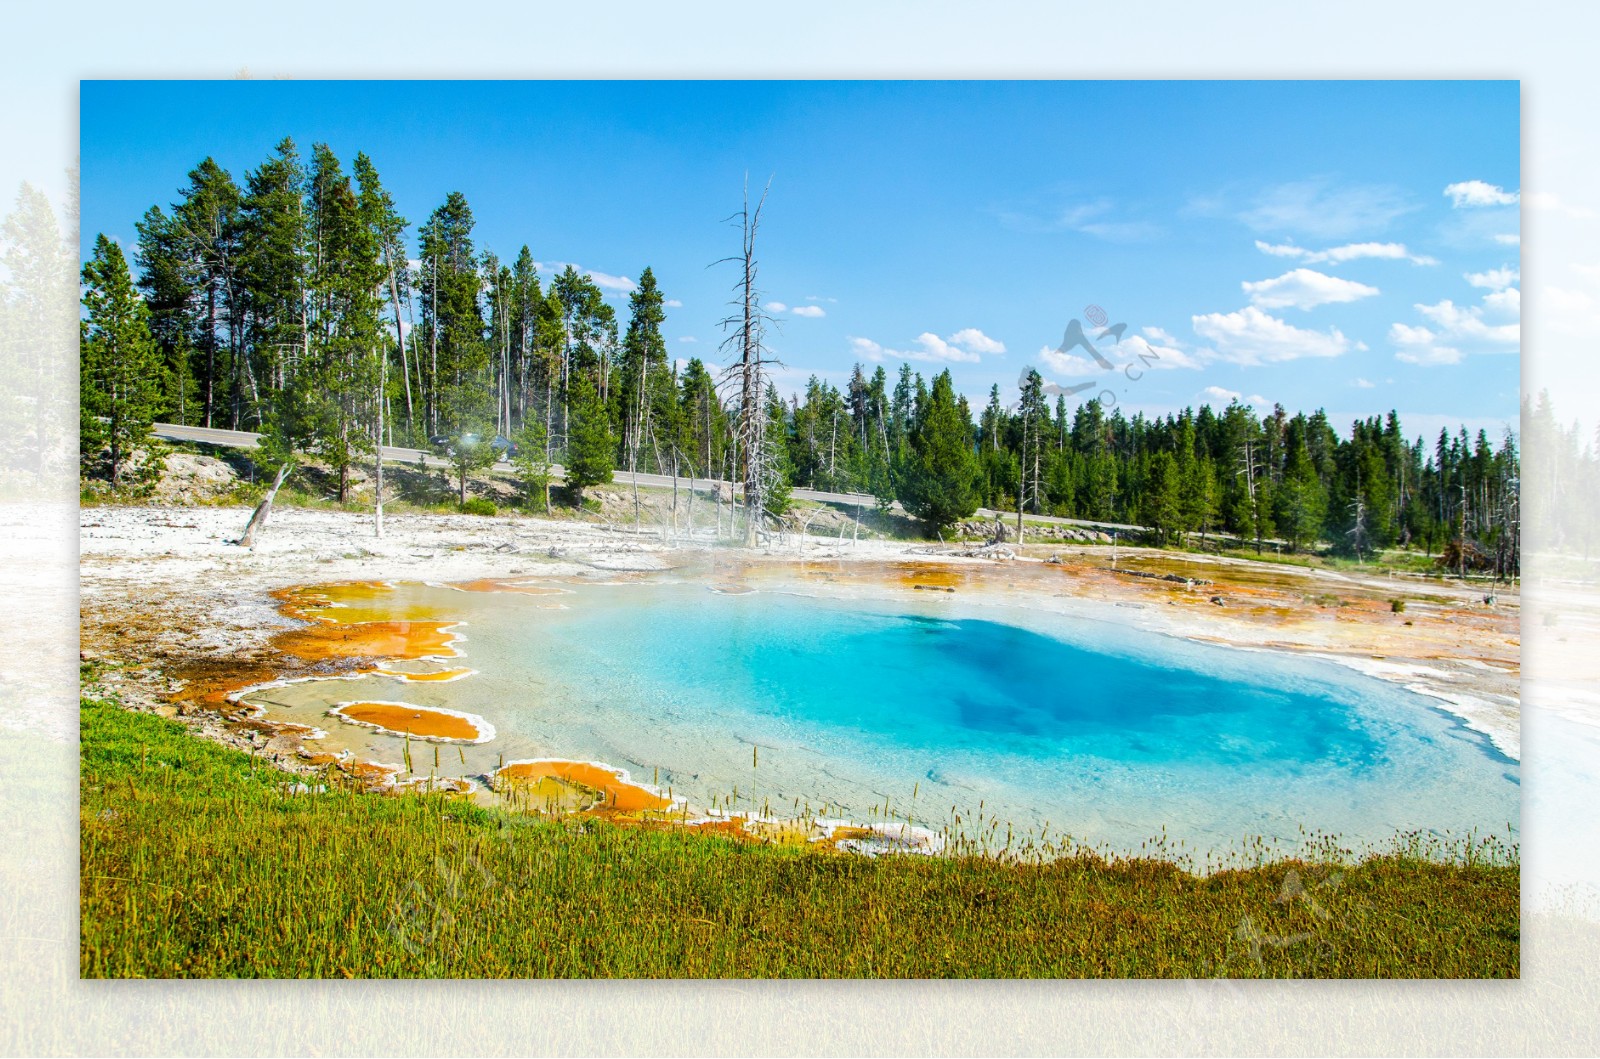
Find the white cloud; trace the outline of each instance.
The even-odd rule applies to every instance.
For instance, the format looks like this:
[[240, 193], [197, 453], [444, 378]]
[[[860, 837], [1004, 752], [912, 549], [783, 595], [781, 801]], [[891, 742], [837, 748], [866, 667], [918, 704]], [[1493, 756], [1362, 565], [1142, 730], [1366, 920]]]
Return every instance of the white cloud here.
[[1376, 385], [1363, 377], [1358, 377], [1351, 384], [1357, 388], [1366, 389], [1372, 389]]
[[[1132, 336], [1109, 352], [1114, 352], [1112, 371], [1126, 374], [1129, 379], [1136, 380], [1145, 370], [1202, 369], [1203, 363], [1199, 357], [1184, 350], [1181, 343], [1159, 327], [1143, 327], [1143, 336]], [[1088, 376], [1104, 373], [1106, 369], [1099, 363], [1087, 357], [1062, 352], [1057, 348], [1042, 346], [1037, 356], [1054, 374], [1061, 376]]]
[[1179, 342], [1168, 333], [1157, 327], [1144, 327], [1144, 336], [1139, 339], [1146, 351], [1137, 355], [1127, 363], [1134, 365], [1137, 370], [1200, 369], [1203, 365], [1201, 360], [1184, 350]]
[[1518, 269], [1507, 266], [1497, 269], [1488, 270], [1484, 272], [1464, 274], [1464, 278], [1474, 287], [1486, 288], [1492, 291], [1500, 291], [1511, 286], [1520, 280], [1520, 273]]
[[833, 297], [822, 297], [811, 295], [813, 296], [806, 296], [806, 301], [815, 302], [825, 301], [831, 303], [837, 303], [838, 299]]
[[676, 340], [680, 343], [691, 344], [697, 342], [697, 339], [693, 336], [681, 336]]
[[1520, 234], [1516, 233], [1501, 233], [1493, 236], [1495, 242], [1502, 245], [1509, 245], [1520, 246]]
[[931, 332], [923, 332], [915, 340], [917, 348], [900, 350], [884, 347], [867, 338], [848, 337], [855, 355], [875, 361], [890, 357], [907, 360], [942, 363], [978, 363], [984, 353], [994, 354], [1006, 352], [1004, 345], [975, 328], [965, 328], [943, 339]]
[[1451, 199], [1453, 208], [1467, 208], [1510, 205], [1518, 202], [1520, 197], [1517, 191], [1507, 192], [1497, 185], [1492, 185], [1480, 180], [1470, 180], [1451, 184], [1445, 187], [1443, 194]]
[[1269, 255], [1296, 258], [1308, 264], [1323, 263], [1339, 264], [1353, 260], [1369, 258], [1399, 260], [1408, 260], [1419, 266], [1429, 266], [1438, 264], [1438, 259], [1429, 256], [1412, 254], [1403, 243], [1385, 242], [1373, 242], [1351, 243], [1315, 251], [1291, 243], [1272, 244], [1256, 239], [1255, 244], [1258, 250]]
[[668, 299], [663, 302], [665, 307], [674, 308], [678, 308], [683, 306], [683, 303], [677, 299]]
[[1276, 185], [1262, 192], [1253, 206], [1238, 215], [1238, 219], [1254, 230], [1264, 232], [1296, 231], [1323, 238], [1343, 238], [1362, 232], [1380, 231], [1396, 218], [1416, 208], [1402, 192], [1395, 188], [1376, 185], [1335, 186], [1325, 178]]
[[949, 337], [949, 341], [972, 352], [980, 354], [1003, 354], [1007, 350], [1003, 343], [988, 336], [978, 329], [969, 327], [960, 330]]
[[1500, 354], [1517, 352], [1520, 347], [1520, 289], [1507, 287], [1485, 295], [1480, 305], [1462, 307], [1447, 299], [1434, 304], [1416, 304], [1415, 308], [1429, 326], [1417, 326], [1401, 323], [1392, 324], [1388, 337], [1395, 350], [1396, 359], [1408, 363], [1427, 366], [1460, 364], [1468, 354]]
[[817, 305], [806, 305], [802, 306], [795, 306], [790, 310], [794, 315], [807, 318], [817, 318], [824, 317], [826, 314], [824, 309]]
[[921, 351], [912, 351], [901, 354], [904, 359], [944, 362], [978, 362], [981, 354], [960, 347], [930, 332], [924, 332], [917, 337], [916, 341], [921, 348]]
[[536, 262], [534, 267], [549, 275], [557, 275], [570, 265], [574, 270], [586, 276], [597, 286], [605, 290], [620, 293], [631, 293], [637, 286], [633, 280], [625, 276], [614, 275], [585, 268], [575, 263], [555, 261], [549, 262]]
[[1417, 310], [1431, 322], [1454, 335], [1481, 339], [1490, 344], [1505, 347], [1505, 351], [1513, 351], [1520, 342], [1520, 325], [1516, 320], [1496, 325], [1485, 323], [1484, 308], [1507, 309], [1514, 315], [1520, 304], [1520, 293], [1511, 305], [1504, 301], [1490, 303], [1487, 295], [1484, 307], [1457, 307], [1449, 298], [1433, 305], [1416, 305]]
[[781, 313], [788, 310], [787, 304], [776, 300], [765, 303], [764, 309], [776, 313]]
[[1283, 362], [1306, 358], [1336, 357], [1354, 348], [1365, 349], [1360, 343], [1353, 343], [1335, 328], [1325, 332], [1297, 328], [1251, 305], [1235, 312], [1192, 316], [1192, 324], [1196, 333], [1214, 345], [1215, 358], [1241, 365]]
[[1037, 355], [1053, 375], [1070, 377], [1095, 375], [1103, 371], [1100, 365], [1086, 357], [1062, 353], [1059, 349], [1048, 346], [1042, 346]]
[[1275, 278], [1256, 282], [1246, 281], [1240, 285], [1255, 306], [1268, 309], [1292, 307], [1307, 310], [1323, 304], [1351, 302], [1381, 293], [1377, 288], [1361, 283], [1332, 276], [1306, 268], [1298, 268]]
[[882, 361], [885, 353], [882, 346], [872, 340], [860, 337], [848, 336], [848, 340], [851, 346], [853, 355], [872, 361]]
[[1485, 309], [1510, 318], [1520, 319], [1520, 289], [1513, 287], [1502, 290], [1496, 291], [1484, 296], [1483, 301]]
[[1261, 395], [1256, 394], [1246, 397], [1241, 392], [1231, 390], [1215, 385], [1205, 387], [1196, 395], [1200, 403], [1213, 405], [1217, 407], [1224, 407], [1236, 400], [1246, 406], [1265, 407], [1272, 403]]
[[586, 275], [598, 286], [602, 289], [620, 293], [630, 293], [637, 288], [633, 279], [623, 276], [618, 276], [592, 270], [583, 270]]
[[1447, 365], [1460, 363], [1464, 356], [1459, 348], [1443, 344], [1439, 335], [1425, 327], [1396, 323], [1390, 328], [1389, 339], [1396, 348], [1395, 358], [1407, 363], [1425, 366]]

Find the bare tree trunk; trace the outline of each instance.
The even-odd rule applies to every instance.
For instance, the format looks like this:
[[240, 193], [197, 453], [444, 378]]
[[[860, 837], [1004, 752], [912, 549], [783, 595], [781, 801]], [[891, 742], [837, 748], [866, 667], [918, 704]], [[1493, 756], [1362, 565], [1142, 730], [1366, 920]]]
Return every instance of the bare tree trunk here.
[[385, 413], [387, 404], [386, 385], [386, 375], [387, 359], [380, 347], [380, 364], [375, 455], [375, 498], [374, 520], [375, 537], [382, 538], [384, 534], [383, 519], [384, 491], [383, 460]]
[[438, 388], [438, 342], [439, 321], [437, 313], [438, 259], [435, 253], [434, 261], [433, 284], [431, 293], [432, 309], [432, 318], [430, 332], [431, 359], [430, 378], [433, 390], [427, 397], [427, 402], [430, 413], [431, 426], [430, 433], [437, 434], [439, 428], [437, 392]]
[[217, 314], [215, 284], [208, 285], [208, 323], [206, 373], [206, 383], [204, 397], [204, 410], [205, 426], [209, 429], [212, 425], [216, 352]]
[[253, 550], [260, 532], [265, 525], [277, 493], [293, 467], [292, 463], [285, 463], [280, 467], [273, 485], [267, 495], [255, 510], [242, 536], [234, 544]]
[[[405, 336], [400, 316], [400, 301], [396, 273], [393, 263], [389, 258], [389, 249], [386, 245], [384, 249], [384, 258], [388, 268], [388, 279], [398, 347], [402, 361], [402, 370], [405, 386], [408, 435], [412, 429], [413, 410], [411, 384], [408, 360], [405, 344]], [[382, 436], [380, 429], [380, 445]]]
[[695, 497], [694, 482], [694, 466], [691, 460], [688, 487], [687, 510], [687, 519], [688, 533], [691, 541], [693, 540], [695, 531], [694, 512], [694, 501]]
[[[545, 438], [545, 463], [547, 471], [553, 461], [552, 450], [553, 372], [550, 365], [546, 365]], [[551, 487], [547, 473], [544, 491], [544, 510], [547, 515], [550, 511]]]
[[641, 357], [641, 367], [638, 390], [636, 396], [630, 440], [630, 471], [633, 481], [633, 499], [635, 510], [635, 529], [637, 535], [642, 529], [642, 519], [638, 479], [638, 456], [643, 414], [644, 357]]
[[740, 423], [737, 431], [738, 447], [736, 470], [743, 486], [746, 517], [745, 536], [746, 547], [754, 547], [765, 515], [765, 490], [769, 456], [764, 437], [765, 413], [763, 407], [763, 367], [766, 362], [763, 340], [768, 318], [760, 303], [760, 293], [756, 284], [758, 264], [754, 254], [754, 245], [766, 196], [766, 189], [753, 211], [749, 206], [747, 185], [742, 210], [736, 214], [741, 230], [741, 253], [735, 260], [741, 267], [740, 281], [736, 284], [738, 312], [722, 321], [724, 327], [734, 326], [738, 328], [723, 344], [736, 350], [738, 362], [730, 371], [737, 370], [740, 389]]

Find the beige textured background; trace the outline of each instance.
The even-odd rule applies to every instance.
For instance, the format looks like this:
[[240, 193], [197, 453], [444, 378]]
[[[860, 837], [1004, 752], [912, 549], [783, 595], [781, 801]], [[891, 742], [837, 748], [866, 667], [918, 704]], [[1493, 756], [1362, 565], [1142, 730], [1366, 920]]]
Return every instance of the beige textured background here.
[[[46, 418], [65, 446], [43, 454], [0, 445], [6, 478], [15, 481], [47, 458], [24, 496], [0, 502], [0, 820], [0, 1051], [19, 1054], [1105, 1054], [1597, 1054], [1600, 1043], [1600, 627], [1561, 619], [1600, 603], [1539, 581], [1533, 556], [1525, 595], [1524, 980], [1510, 983], [154, 983], [79, 983], [76, 968], [76, 517], [73, 481], [76, 262], [66, 282], [29, 288], [40, 315], [21, 348], [8, 350], [0, 400], [0, 439], [15, 437], [25, 416]], [[670, 5], [623, 0], [596, 6], [389, 5], [361, 16], [298, 0], [268, 5], [80, 5], [5, 13], [0, 213], [9, 213], [20, 181], [42, 186], [59, 208], [71, 201], [79, 77], [271, 76], [674, 77], [1492, 77], [1524, 82], [1524, 382], [1553, 391], [1562, 419], [1600, 420], [1600, 205], [1596, 5], [1367, 2], [1299, 9], [1277, 4], [1160, 2], [1090, 5], [847, 3]]]

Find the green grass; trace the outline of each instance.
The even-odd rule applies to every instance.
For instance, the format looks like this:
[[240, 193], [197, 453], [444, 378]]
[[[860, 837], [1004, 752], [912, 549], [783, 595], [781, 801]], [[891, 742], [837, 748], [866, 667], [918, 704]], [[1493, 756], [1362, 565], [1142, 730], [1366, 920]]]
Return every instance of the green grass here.
[[1434, 863], [1412, 854], [1375, 857], [1344, 867], [1290, 861], [1196, 878], [1156, 859], [1106, 860], [1087, 854], [1029, 866], [973, 857], [861, 857], [750, 844], [707, 835], [623, 828], [593, 820], [553, 821], [436, 796], [293, 793], [297, 778], [189, 734], [180, 724], [87, 698], [81, 710], [80, 969], [84, 977], [836, 977], [1516, 976], [1519, 972], [1519, 868], [1514, 864]]

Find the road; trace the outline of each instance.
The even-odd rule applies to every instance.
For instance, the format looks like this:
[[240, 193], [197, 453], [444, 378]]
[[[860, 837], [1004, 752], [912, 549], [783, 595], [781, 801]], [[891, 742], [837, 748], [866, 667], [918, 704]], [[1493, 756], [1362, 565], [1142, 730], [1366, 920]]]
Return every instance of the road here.
[[[151, 431], [157, 438], [246, 449], [260, 447], [259, 433], [161, 423], [154, 423]], [[875, 508], [878, 500], [870, 494], [832, 492], [797, 487], [791, 490], [791, 497], [845, 507]], [[1073, 526], [1105, 532], [1142, 532], [1143, 526], [1091, 521], [1043, 515], [1025, 515], [1026, 522]], [[448, 467], [448, 461], [427, 450], [384, 445], [381, 451], [386, 462], [416, 465], [420, 459], [428, 467]], [[636, 479], [639, 486], [673, 488], [674, 480], [671, 476], [619, 470], [614, 473], [615, 483], [631, 486]], [[979, 508], [972, 518], [990, 521], [998, 516], [1014, 524], [1015, 514]], [[728, 484], [722, 481], [699, 478], [691, 482], [694, 488], [707, 490]], [[552, 469], [554, 482], [564, 480], [564, 469], [556, 464]], [[896, 502], [890, 510], [903, 514], [903, 508]], [[679, 477], [677, 484], [682, 488], [687, 480]]]

